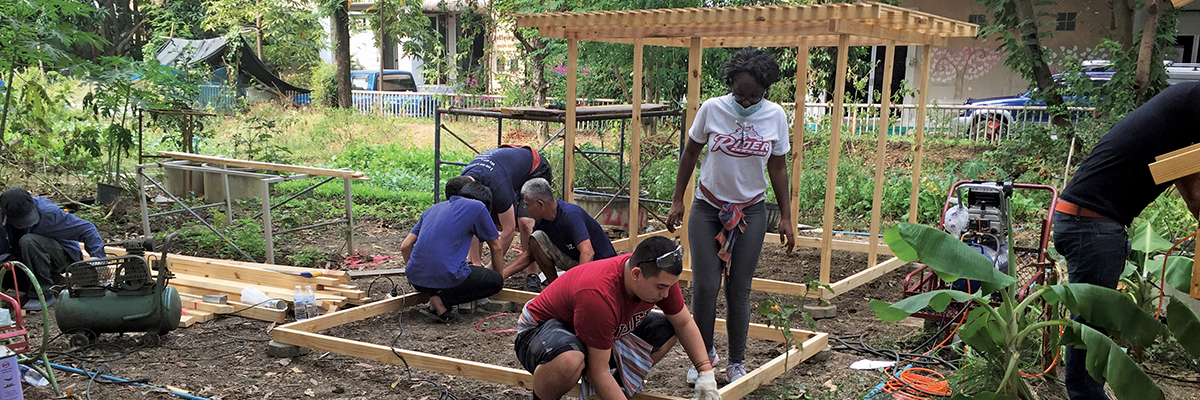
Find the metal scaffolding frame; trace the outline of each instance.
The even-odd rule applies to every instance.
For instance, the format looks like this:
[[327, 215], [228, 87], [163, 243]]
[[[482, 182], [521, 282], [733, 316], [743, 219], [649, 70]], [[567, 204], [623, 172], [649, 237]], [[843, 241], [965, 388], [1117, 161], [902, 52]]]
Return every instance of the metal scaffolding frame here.
[[[347, 227], [347, 251], [352, 252], [355, 247], [353, 232], [354, 225], [351, 181], [368, 179], [360, 172], [344, 170], [337, 170], [258, 162], [184, 153], [162, 152], [169, 160], [136, 165], [136, 176], [139, 192], [141, 221], [144, 234], [151, 235], [150, 218], [186, 212], [190, 214], [238, 252], [248, 261], [258, 262], [195, 211], [201, 209], [224, 206], [226, 214], [226, 224], [232, 221], [233, 203], [229, 183], [229, 175], [260, 179], [262, 210], [251, 219], [257, 219], [261, 217], [265, 247], [265, 263], [274, 264], [274, 240], [276, 236], [331, 225], [345, 223]], [[343, 179], [345, 212], [344, 216], [331, 220], [283, 230], [275, 230], [272, 219], [273, 210], [308, 192], [335, 179]], [[145, 170], [154, 168], [181, 170], [188, 176], [192, 172], [210, 173], [220, 175], [225, 195], [223, 200], [191, 207], [170, 191], [160, 182], [149, 176]], [[277, 203], [271, 204], [270, 184], [310, 178], [325, 178]], [[147, 202], [147, 183], [157, 189], [181, 207], [174, 210], [149, 214]], [[278, 172], [296, 172], [288, 176], [231, 169], [231, 166]]]

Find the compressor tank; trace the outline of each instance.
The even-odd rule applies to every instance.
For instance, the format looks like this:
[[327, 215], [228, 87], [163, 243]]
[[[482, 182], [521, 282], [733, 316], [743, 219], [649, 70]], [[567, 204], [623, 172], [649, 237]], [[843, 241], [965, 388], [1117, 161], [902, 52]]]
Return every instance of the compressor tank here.
[[162, 335], [178, 327], [181, 318], [182, 308], [180, 297], [175, 288], [167, 286], [158, 294], [139, 294], [127, 293], [122, 295], [109, 290], [102, 296], [84, 296], [73, 298], [66, 289], [60, 293], [61, 297], [53, 308], [56, 322], [61, 332], [88, 331], [95, 333], [152, 332]]

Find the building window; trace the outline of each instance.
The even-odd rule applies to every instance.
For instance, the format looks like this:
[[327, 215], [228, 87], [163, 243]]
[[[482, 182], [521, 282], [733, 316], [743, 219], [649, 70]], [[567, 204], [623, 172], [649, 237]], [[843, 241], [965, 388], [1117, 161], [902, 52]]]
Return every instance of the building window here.
[[1057, 24], [1056, 31], [1075, 31], [1077, 13], [1073, 12], [1061, 12], [1057, 14]]
[[968, 22], [973, 24], [982, 25], [986, 25], [986, 14], [970, 14], [968, 18]]
[[497, 61], [497, 66], [498, 72], [504, 72], [506, 69], [506, 65], [507, 67], [506, 61], [503, 57], [499, 57]]

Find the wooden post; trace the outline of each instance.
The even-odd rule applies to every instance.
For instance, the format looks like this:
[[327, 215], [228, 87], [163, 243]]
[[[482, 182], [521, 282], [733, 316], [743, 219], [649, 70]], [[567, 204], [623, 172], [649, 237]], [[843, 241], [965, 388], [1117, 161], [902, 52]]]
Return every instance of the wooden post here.
[[[1200, 257], [1194, 257], [1194, 260], [1192, 276], [1192, 281], [1190, 291], [1190, 296], [1194, 299], [1200, 299]], [[1196, 235], [1200, 236], [1200, 230], [1198, 230]]]
[[643, 39], [635, 39], [633, 47], [634, 56], [632, 92], [632, 126], [630, 144], [630, 181], [628, 230], [629, 242], [629, 251], [633, 252], [639, 241], [640, 226], [639, 211], [640, 177], [640, 157], [642, 118], [641, 114], [643, 75], [643, 51], [644, 43]]
[[909, 223], [916, 223], [918, 215], [918, 201], [921, 176], [921, 168], [923, 156], [923, 142], [927, 105], [932, 53], [932, 45], [926, 43], [923, 47], [923, 58], [921, 68], [921, 80], [919, 90], [919, 100], [914, 149], [912, 179], [912, 186], [910, 198]]
[[[687, 97], [684, 134], [685, 138], [680, 149], [680, 158], [687, 145], [691, 140], [688, 136], [701, 104], [700, 96], [701, 86], [702, 56], [703, 52], [702, 43], [702, 38], [693, 36], [690, 40]], [[681, 245], [685, 248], [683, 262], [684, 268], [690, 270], [690, 241], [688, 235], [688, 219], [694, 197], [694, 191], [696, 179], [694, 175], [687, 183], [683, 200], [684, 212], [680, 229], [676, 231], [681, 238]]]
[[564, 159], [563, 184], [564, 192], [561, 197], [567, 202], [574, 203], [574, 193], [575, 163], [576, 115], [578, 43], [578, 38], [570, 38], [567, 42], [567, 87], [564, 102], [566, 106], [566, 117], [564, 131], [564, 140], [563, 153]]
[[845, 80], [847, 71], [849, 35], [841, 34], [839, 38], [834, 95], [834, 103], [832, 112], [826, 189], [822, 229], [820, 277], [820, 281], [829, 284], [831, 280], [832, 237], [834, 226], [837, 181], [838, 173], [838, 161], [840, 150], [840, 137], [844, 116], [844, 102]]
[[806, 39], [801, 36], [797, 50], [797, 67], [795, 77], [793, 136], [792, 141], [792, 170], [789, 195], [792, 220], [791, 225], [794, 230], [798, 225], [801, 182], [801, 177], [803, 169], [803, 157], [806, 106], [808, 63], [810, 48]]
[[868, 259], [867, 267], [871, 267], [877, 264], [879, 234], [881, 222], [882, 194], [886, 157], [888, 131], [890, 122], [891, 94], [891, 84], [893, 77], [895, 41], [889, 40], [885, 51], [884, 72], [878, 130], [878, 135], [874, 178], [875, 182], [873, 197], [870, 228]]

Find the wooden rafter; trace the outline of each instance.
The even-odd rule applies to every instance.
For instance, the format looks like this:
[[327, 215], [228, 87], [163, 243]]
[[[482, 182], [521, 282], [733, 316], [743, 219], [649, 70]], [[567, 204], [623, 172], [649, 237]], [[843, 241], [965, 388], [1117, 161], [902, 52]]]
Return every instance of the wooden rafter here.
[[527, 14], [517, 16], [517, 26], [537, 28], [541, 36], [622, 43], [632, 43], [634, 39], [644, 39], [645, 45], [680, 47], [689, 47], [693, 38], [702, 38], [702, 47], [741, 47], [745, 46], [786, 47], [798, 46], [802, 37], [808, 40], [808, 46], [837, 46], [839, 35], [850, 35], [847, 44], [851, 46], [884, 45], [890, 40], [902, 45], [945, 45], [947, 37], [970, 37], [976, 34], [979, 26], [930, 14], [872, 2], [796, 6], [699, 8], [632, 10]]

